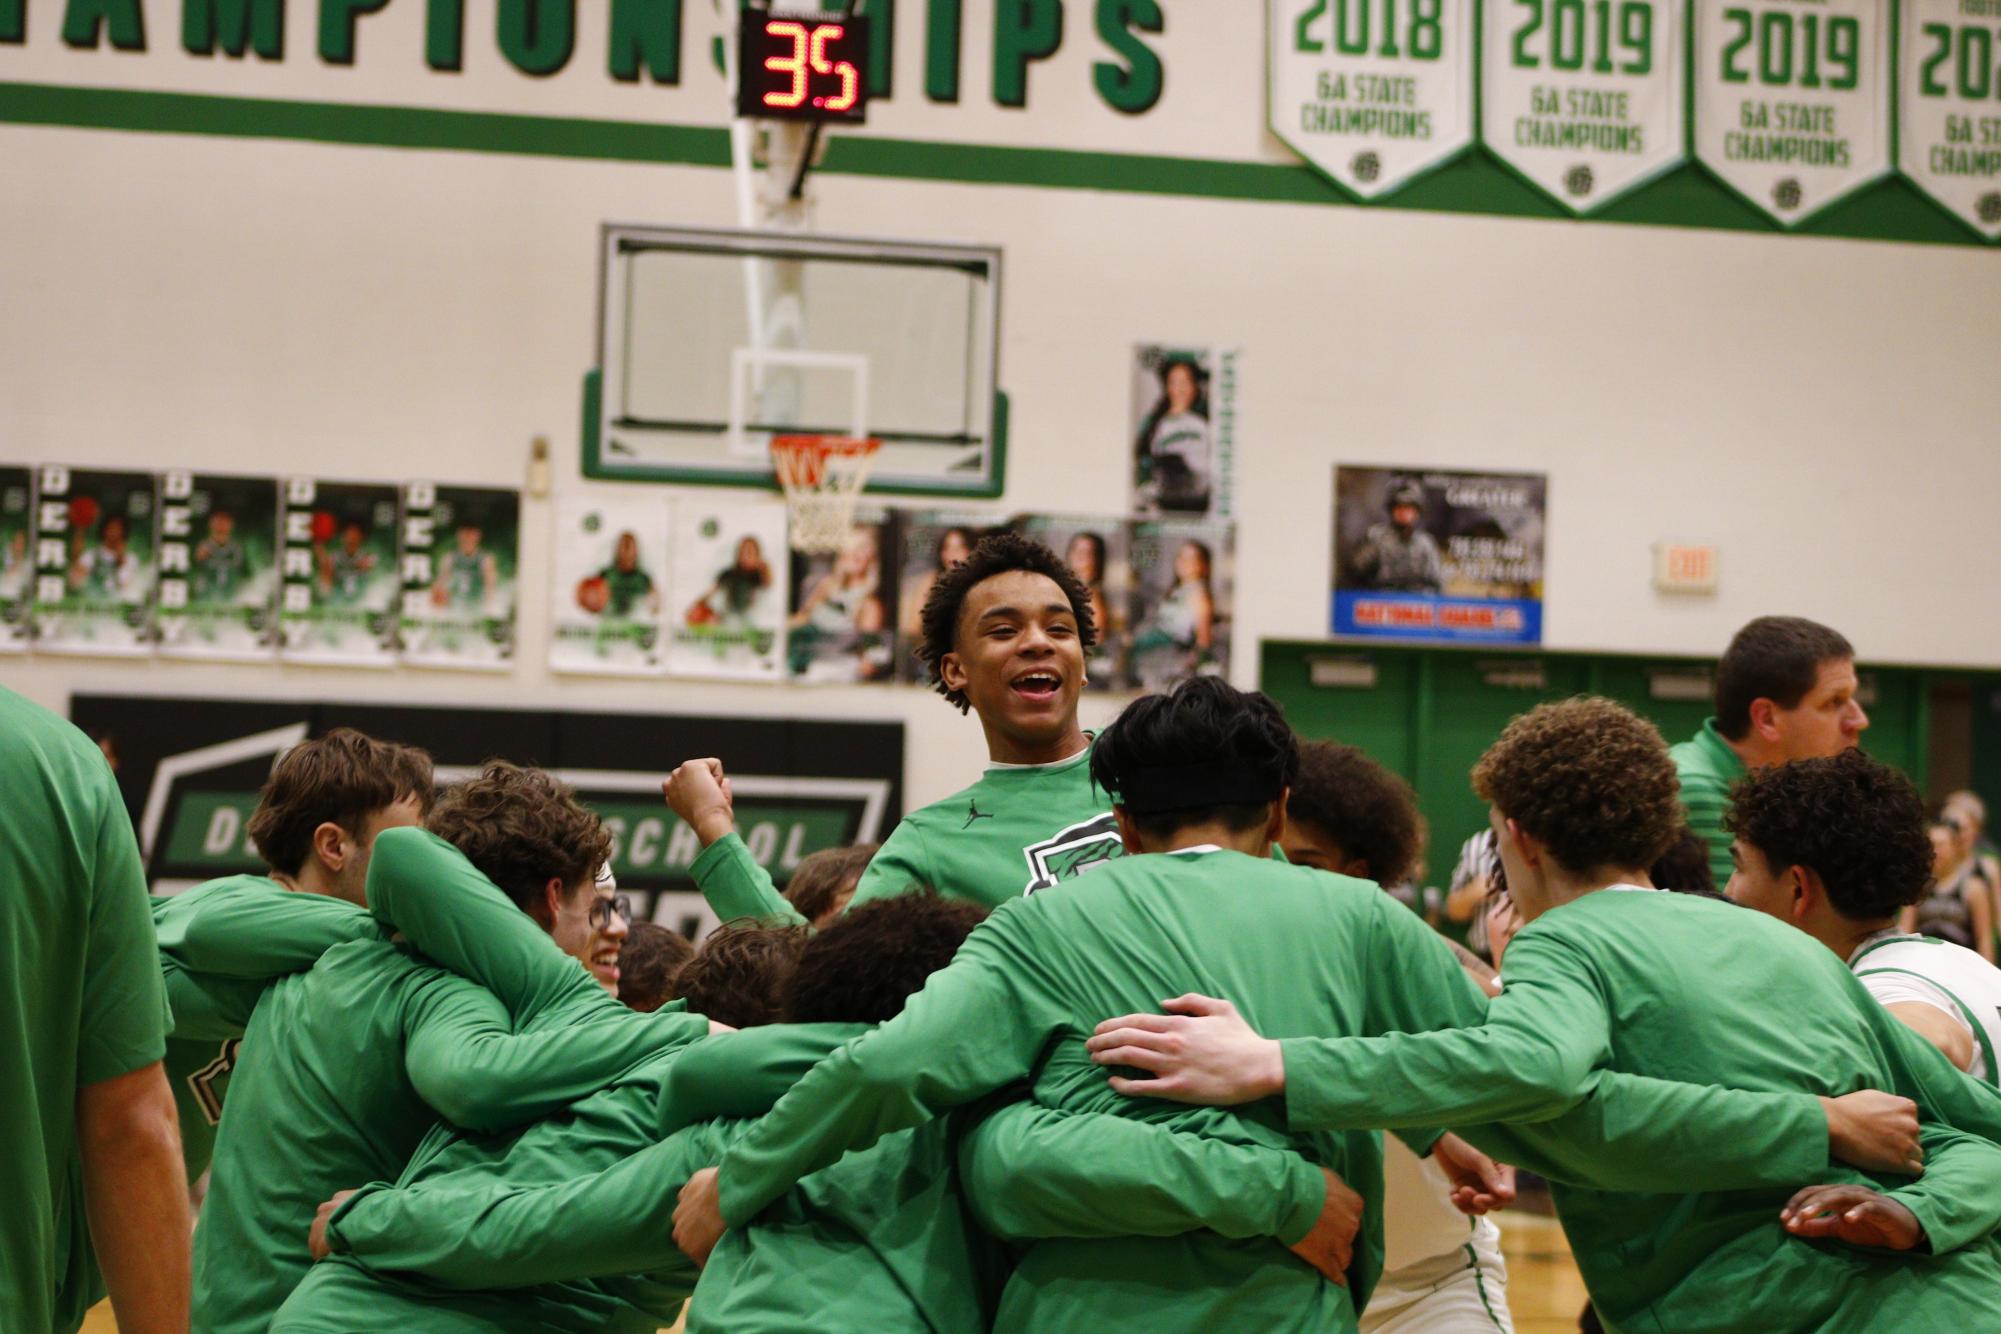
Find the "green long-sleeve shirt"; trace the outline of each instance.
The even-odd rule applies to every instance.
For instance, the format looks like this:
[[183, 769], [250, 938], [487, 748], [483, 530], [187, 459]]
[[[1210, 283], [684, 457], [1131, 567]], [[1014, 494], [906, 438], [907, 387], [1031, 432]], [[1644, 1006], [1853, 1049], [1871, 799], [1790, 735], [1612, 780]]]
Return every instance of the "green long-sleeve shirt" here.
[[[1693, 738], [1670, 748], [1680, 783], [1680, 796], [1687, 823], [1705, 843], [1711, 872], [1718, 890], [1723, 888], [1732, 874], [1731, 836], [1725, 826], [1732, 786], [1748, 772], [1745, 765], [1717, 728], [1714, 717], [1706, 720]], [[1681, 890], [1688, 886], [1670, 886]]]
[[[1103, 1016], [1156, 1007], [1162, 997], [1193, 991], [1232, 996], [1263, 1032], [1385, 1032], [1479, 1016], [1479, 998], [1421, 923], [1368, 884], [1226, 852], [1195, 852], [1118, 861], [1059, 893], [1023, 897], [994, 913], [895, 1020], [822, 1061], [723, 1161], [721, 1179], [725, 1218], [741, 1226], [800, 1178], [867, 1144], [1018, 1082], [1032, 1081], [1036, 1102], [1059, 1111], [1110, 1111], [1144, 1120], [1166, 1120], [1180, 1109], [1119, 1099], [1081, 1042]], [[1340, 1174], [1369, 1204], [1348, 1291], [1332, 1284], [1269, 1240], [1238, 1241], [1203, 1233], [1166, 1238], [1125, 1237], [1039, 1248], [1050, 1261], [1018, 1315], [1024, 1328], [1084, 1329], [1128, 1323], [1140, 1309], [1153, 1329], [1353, 1329], [1355, 1300], [1365, 1300], [1381, 1264], [1380, 1139], [1360, 1133], [1305, 1138], [1319, 1160]], [[1238, 1109], [1243, 1124], [1278, 1128], [1273, 1107]], [[1373, 962], [1409, 956], [1391, 971]], [[1304, 939], [1325, 944], [1311, 951], [1291, 947]]]
[[371, 864], [370, 904], [412, 936], [500, 988], [497, 994], [381, 937], [331, 949], [311, 971], [273, 983], [250, 1022], [217, 1139], [211, 1191], [195, 1239], [195, 1328], [230, 1333], [262, 1329], [308, 1268], [307, 1233], [318, 1204], [339, 1190], [397, 1177], [440, 1118], [471, 1130], [492, 1132], [543, 1116], [593, 1092], [646, 1058], [706, 1031], [706, 1022], [684, 1015], [634, 1016], [620, 1010], [583, 970], [481, 876], [471, 893], [463, 883], [429, 881], [472, 870], [450, 846], [419, 830], [392, 830], [378, 836]]
[[[345, 1252], [338, 1264], [318, 1266], [289, 1300], [274, 1328], [287, 1333], [388, 1326], [409, 1302], [459, 1317], [511, 1309], [493, 1289], [538, 1285], [504, 1328], [597, 1328], [598, 1310], [578, 1308], [585, 1320], [558, 1321], [553, 1314], [614, 1275], [643, 1274], [663, 1287], [695, 1276], [670, 1239], [679, 1182], [714, 1160], [743, 1123], [706, 1118], [760, 1114], [823, 1056], [866, 1030], [859, 1025], [776, 1025], [710, 1039], [533, 1128], [509, 1145], [469, 1143], [392, 1189], [364, 1190], [335, 1215], [329, 1237]], [[994, 1243], [965, 1226], [949, 1158], [954, 1135], [939, 1123], [897, 1135], [805, 1182], [753, 1227], [730, 1233], [713, 1257], [690, 1317], [691, 1329], [844, 1328], [984, 1331], [1005, 1264]], [[1325, 1189], [1319, 1173], [1289, 1151], [1234, 1146], [1107, 1116], [1062, 1117], [1018, 1103], [995, 1113], [1014, 1197], [1004, 1215], [1023, 1236], [1061, 1230], [1081, 1236], [1233, 1225], [1244, 1235], [1303, 1234], [1317, 1214]], [[1180, 1192], [1168, 1189], [1196, 1167], [1209, 1173], [1208, 1182]], [[621, 1151], [634, 1155], [585, 1175]]]
[[376, 934], [366, 911], [329, 896], [293, 892], [266, 876], [236, 875], [206, 882], [174, 896], [152, 898], [152, 912], [174, 1031], [167, 1044], [165, 1070], [176, 1099], [187, 1178], [192, 1184], [207, 1168], [239, 1043], [258, 1000], [273, 979], [310, 968], [329, 947]]
[[[1556, 1202], [1600, 1316], [1614, 1329], [1863, 1329], [1887, 1310], [1909, 1329], [1972, 1328], [1991, 1318], [2001, 1255], [1990, 1233], [2001, 1219], [2001, 1149], [1955, 1130], [2001, 1135], [2001, 1097], [1955, 1070], [1873, 1001], [1836, 957], [1794, 929], [1719, 901], [1656, 892], [1607, 890], [1545, 913], [1510, 942], [1502, 992], [1479, 1027], [1361, 1038], [1291, 1038], [1283, 1042], [1290, 1124], [1318, 1128], [1508, 1118], [1516, 1134], [1534, 1137], [1537, 1119], [1572, 1102], [1595, 1068], [1777, 1092], [1834, 1096], [1870, 1086], [1914, 1097], [1929, 1120], [1927, 1172], [1916, 1183], [1880, 1182], [1924, 1223], [1935, 1258], [1884, 1256], [1792, 1239], [1774, 1224], [1785, 1189], [1718, 1191], [1664, 1198], [1584, 1175], [1580, 1184], [1556, 1183]], [[1683, 1159], [1694, 1167], [1727, 1142], [1702, 1125]], [[1819, 1180], [1867, 1180], [1846, 1169], [1828, 1168]]]
[[[862, 874], [851, 907], [927, 885], [948, 897], [967, 899], [991, 907], [1070, 879], [1124, 853], [1106, 795], [1091, 781], [1087, 752], [1046, 766], [990, 766], [979, 781], [967, 789], [908, 814], [889, 835]], [[697, 885], [723, 921], [744, 916], [803, 923], [738, 837], [731, 833], [707, 848], [691, 868]]]

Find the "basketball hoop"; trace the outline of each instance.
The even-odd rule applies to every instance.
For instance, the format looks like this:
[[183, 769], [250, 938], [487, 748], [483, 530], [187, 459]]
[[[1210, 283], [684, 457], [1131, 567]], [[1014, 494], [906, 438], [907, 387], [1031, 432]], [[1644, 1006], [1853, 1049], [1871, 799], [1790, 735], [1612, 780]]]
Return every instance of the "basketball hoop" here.
[[881, 444], [879, 439], [821, 435], [776, 435], [771, 440], [773, 467], [790, 511], [790, 544], [796, 550], [811, 553], [835, 553], [843, 547], [851, 530], [854, 511]]

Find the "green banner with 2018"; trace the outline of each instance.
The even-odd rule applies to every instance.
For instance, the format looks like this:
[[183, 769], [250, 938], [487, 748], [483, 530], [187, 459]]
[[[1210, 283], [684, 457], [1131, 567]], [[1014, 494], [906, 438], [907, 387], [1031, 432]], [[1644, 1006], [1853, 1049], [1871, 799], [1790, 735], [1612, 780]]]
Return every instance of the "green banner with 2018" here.
[[[1628, 221], [1777, 229], [1892, 239], [1989, 241], [2001, 238], [2001, 0], [1268, 0], [1269, 120], [1275, 135], [1359, 200], [1496, 212], [1551, 212]], [[1524, 189], [1542, 202], [1525, 208]]]

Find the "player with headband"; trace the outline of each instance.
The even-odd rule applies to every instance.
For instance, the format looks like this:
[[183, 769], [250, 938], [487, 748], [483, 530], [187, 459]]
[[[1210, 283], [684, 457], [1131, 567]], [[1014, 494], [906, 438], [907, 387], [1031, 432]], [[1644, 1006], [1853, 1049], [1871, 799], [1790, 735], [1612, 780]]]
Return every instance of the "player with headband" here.
[[[922, 612], [924, 639], [919, 651], [935, 687], [951, 705], [976, 713], [986, 734], [990, 764], [973, 786], [905, 816], [864, 871], [851, 907], [921, 884], [989, 906], [1060, 883], [1123, 852], [1106, 796], [1094, 786], [1089, 765], [1090, 741], [1076, 717], [1088, 653], [1096, 638], [1089, 590], [1050, 548], [1010, 531], [983, 538], [966, 560], [937, 576]], [[667, 800], [705, 845], [691, 869], [697, 884], [724, 921], [743, 916], [801, 922], [735, 832], [728, 785], [719, 760], [698, 758], [678, 767], [666, 785]]]
[[[893, 1020], [824, 1059], [711, 1170], [691, 1179], [676, 1215], [676, 1239], [699, 1259], [730, 1225], [744, 1225], [800, 1178], [898, 1129], [919, 1124], [1000, 1089], [1026, 1083], [1038, 1105], [1066, 1111], [1118, 1111], [1122, 1105], [1078, 1047], [1099, 1013], [1222, 985], [1274, 1032], [1379, 1034], [1477, 1022], [1486, 1004], [1437, 935], [1375, 885], [1273, 860], [1267, 851], [1284, 830], [1286, 794], [1297, 766], [1297, 745], [1275, 703], [1204, 677], [1136, 702], [1095, 742], [1090, 765], [1098, 783], [1116, 795], [1115, 820], [1128, 855], [1058, 893], [1033, 895], [995, 912]], [[1351, 1330], [1382, 1263], [1381, 1139], [1366, 1131], [1292, 1133], [1279, 1103], [1240, 1109], [1248, 1133], [1279, 1131], [1363, 1197], [1362, 1221], [1344, 1289], [1264, 1240], [1229, 1241], [1213, 1233], [1031, 1243], [1005, 1293], [996, 1329]], [[1549, 1174], [1569, 1171], [1568, 1153], [1614, 1163], [1624, 1189], [1660, 1191], [1765, 1183], [1776, 1134], [1810, 1116], [1823, 1165], [1829, 1121], [1813, 1097], [1750, 1094], [1664, 1082], [1606, 1079], [1586, 1104], [1551, 1123], [1556, 1150], [1521, 1161]], [[1671, 1146], [1699, 1124], [1714, 1151], [1700, 1163], [1677, 1162]], [[1436, 1133], [1410, 1131], [1414, 1150], [1429, 1150]]]

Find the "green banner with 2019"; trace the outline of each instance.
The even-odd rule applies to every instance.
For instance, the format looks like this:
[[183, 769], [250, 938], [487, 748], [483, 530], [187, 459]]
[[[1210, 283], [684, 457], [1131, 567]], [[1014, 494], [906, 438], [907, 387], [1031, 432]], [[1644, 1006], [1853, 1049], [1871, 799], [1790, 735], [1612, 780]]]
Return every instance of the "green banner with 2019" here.
[[1394, 205], [1976, 244], [2001, 238], [2001, 0], [1268, 0], [1268, 119], [1273, 133], [1358, 201]]

